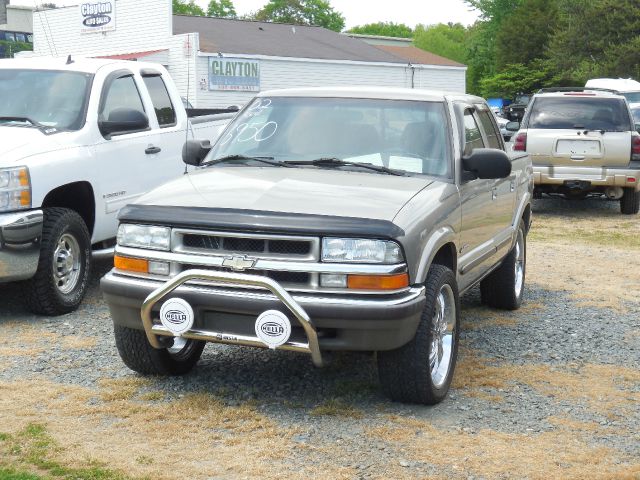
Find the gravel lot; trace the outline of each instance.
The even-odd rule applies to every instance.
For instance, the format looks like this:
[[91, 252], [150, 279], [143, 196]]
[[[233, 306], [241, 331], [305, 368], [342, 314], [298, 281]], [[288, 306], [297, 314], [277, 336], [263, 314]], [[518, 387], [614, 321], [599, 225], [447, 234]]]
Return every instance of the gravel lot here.
[[109, 269], [108, 262], [97, 266], [89, 297], [78, 312], [56, 318], [35, 317], [22, 308], [20, 285], [0, 285], [0, 468], [14, 468], [46, 476], [52, 472], [3, 444], [3, 438], [18, 438], [29, 424], [41, 424], [56, 446], [46, 457], [71, 468], [100, 465], [115, 473], [113, 478], [299, 478], [313, 475], [320, 478], [640, 478], [640, 218], [619, 215], [618, 202], [536, 200], [534, 226], [529, 242], [526, 302], [520, 311], [507, 313], [481, 307], [477, 288], [463, 297], [461, 354], [451, 394], [440, 406], [428, 407], [393, 404], [379, 393], [374, 359], [368, 355], [337, 355], [327, 369], [314, 369], [307, 357], [291, 353], [208, 345], [200, 363], [192, 374], [178, 378], [142, 378], [123, 366], [115, 349], [109, 313], [97, 287], [99, 277]]

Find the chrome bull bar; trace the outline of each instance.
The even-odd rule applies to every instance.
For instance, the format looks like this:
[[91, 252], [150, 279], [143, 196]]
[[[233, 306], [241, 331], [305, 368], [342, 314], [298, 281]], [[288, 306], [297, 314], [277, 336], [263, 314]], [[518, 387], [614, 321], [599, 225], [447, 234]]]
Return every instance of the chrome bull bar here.
[[[153, 347], [158, 349], [165, 348], [158, 339], [158, 336], [175, 336], [172, 332], [162, 325], [154, 325], [152, 317], [152, 308], [167, 295], [185, 283], [194, 280], [208, 280], [237, 287], [246, 286], [260, 287], [268, 290], [276, 296], [291, 312], [301, 324], [307, 337], [307, 343], [289, 341], [276, 349], [309, 353], [315, 366], [322, 367], [322, 360], [317, 333], [312, 321], [306, 312], [279, 283], [268, 277], [253, 275], [195, 269], [191, 269], [180, 273], [147, 296], [141, 308], [141, 317], [148, 340]], [[188, 339], [203, 340], [216, 343], [262, 347], [267, 347], [258, 337], [234, 334], [230, 335], [223, 332], [207, 331], [192, 328], [180, 336]]]

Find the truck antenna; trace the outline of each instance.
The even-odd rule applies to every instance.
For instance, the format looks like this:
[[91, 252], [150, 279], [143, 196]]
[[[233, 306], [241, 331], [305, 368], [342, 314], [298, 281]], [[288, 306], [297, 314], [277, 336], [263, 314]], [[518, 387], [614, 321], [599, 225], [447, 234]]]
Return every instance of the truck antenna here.
[[70, 65], [71, 64], [75, 62], [72, 59], [71, 55], [68, 55], [67, 62], [66, 60], [66, 65]]

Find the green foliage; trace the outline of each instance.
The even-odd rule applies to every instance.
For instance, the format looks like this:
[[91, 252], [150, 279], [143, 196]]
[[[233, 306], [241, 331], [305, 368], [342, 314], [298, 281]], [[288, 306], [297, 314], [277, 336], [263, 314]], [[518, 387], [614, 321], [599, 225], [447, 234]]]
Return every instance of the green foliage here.
[[10, 41], [0, 40], [0, 52], [4, 51], [4, 57], [12, 58], [15, 53], [23, 51], [33, 51], [33, 45], [29, 43], [25, 42], [14, 42]]
[[187, 15], [200, 16], [205, 16], [204, 10], [196, 4], [195, 4], [194, 0], [189, 0], [188, 2], [185, 0], [172, 0], [173, 10], [173, 14]]
[[340, 32], [344, 28], [345, 20], [341, 13], [334, 10], [328, 1], [324, 0], [270, 0], [265, 6], [253, 15], [253, 19], [261, 21], [266, 21], [297, 24], [304, 25], [316, 25]]
[[393, 37], [406, 38], [412, 38], [414, 35], [414, 31], [408, 26], [404, 24], [398, 24], [391, 22], [379, 22], [377, 23], [367, 24], [360, 26], [356, 26], [347, 31], [350, 33]]
[[453, 60], [463, 63], [466, 59], [466, 50], [465, 41], [467, 33], [465, 28], [461, 23], [450, 24], [439, 24], [431, 26], [418, 25], [415, 30], [414, 39], [414, 43], [417, 47]]
[[480, 95], [486, 98], [495, 97], [513, 98], [518, 93], [522, 92], [527, 93], [534, 92], [543, 87], [549, 85], [552, 81], [552, 75], [548, 65], [542, 61], [536, 61], [529, 65], [519, 64], [513, 64], [507, 65], [503, 71], [490, 77], [483, 78], [480, 82]]
[[234, 6], [232, 0], [211, 0], [208, 5], [207, 14], [208, 16], [226, 18], [236, 18], [237, 14]]

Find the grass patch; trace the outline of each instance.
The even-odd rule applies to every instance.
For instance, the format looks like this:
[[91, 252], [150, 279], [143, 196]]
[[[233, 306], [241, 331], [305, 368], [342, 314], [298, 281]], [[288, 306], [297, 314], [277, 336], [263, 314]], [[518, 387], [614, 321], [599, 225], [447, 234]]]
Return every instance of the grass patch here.
[[364, 413], [356, 408], [340, 399], [332, 398], [313, 408], [309, 413], [313, 416], [331, 416], [351, 418], [356, 419], [360, 419], [364, 417]]
[[[42, 424], [30, 423], [23, 430], [13, 435], [3, 434], [3, 443], [0, 447], [1, 456], [3, 459], [0, 463], [0, 480], [9, 480], [55, 479], [71, 480], [126, 480], [130, 478], [118, 472], [109, 469], [95, 461], [89, 461], [84, 465], [78, 467], [65, 465], [55, 458], [66, 449], [57, 444], [47, 432], [46, 428]], [[35, 470], [39, 474], [34, 474], [30, 470]]]

